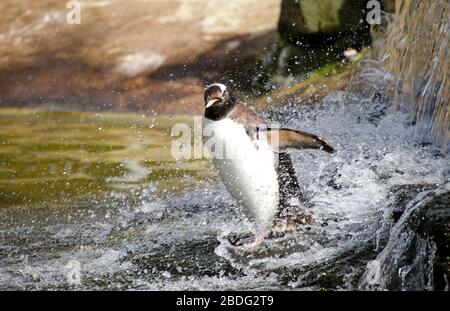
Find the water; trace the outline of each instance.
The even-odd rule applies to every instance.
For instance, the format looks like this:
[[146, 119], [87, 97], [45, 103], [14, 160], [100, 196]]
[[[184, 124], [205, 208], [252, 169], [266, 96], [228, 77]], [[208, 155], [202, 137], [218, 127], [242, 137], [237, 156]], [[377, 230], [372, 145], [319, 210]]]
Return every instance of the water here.
[[[143, 120], [134, 115], [128, 116], [28, 112], [27, 124], [17, 127], [17, 111], [3, 112], [1, 130], [2, 143], [8, 147], [2, 149], [1, 193], [0, 226], [0, 289], [201, 289], [237, 290], [242, 289], [432, 289], [436, 281], [435, 271], [439, 245], [426, 235], [418, 236], [425, 215], [432, 209], [428, 206], [450, 190], [449, 155], [431, 143], [413, 136], [414, 127], [410, 126], [408, 113], [401, 111], [391, 112], [392, 98], [383, 93], [349, 91], [330, 93], [319, 105], [301, 107], [290, 105], [267, 112], [267, 117], [282, 122], [285, 126], [320, 134], [328, 139], [339, 152], [332, 156], [318, 151], [294, 151], [292, 155], [300, 183], [316, 222], [297, 231], [267, 240], [258, 252], [240, 256], [233, 253], [230, 239], [251, 232], [252, 226], [226, 191], [207, 161], [175, 162], [168, 155], [170, 143], [169, 132], [171, 124], [187, 118]], [[57, 171], [42, 184], [39, 180], [47, 169], [37, 166], [39, 155], [49, 164], [65, 163], [69, 159], [83, 170]], [[390, 76], [368, 68], [361, 73], [360, 87], [367, 91], [373, 85], [371, 79], [389, 83]], [[60, 149], [55, 142], [75, 142], [70, 151]], [[441, 212], [445, 221], [449, 220], [447, 199]], [[86, 145], [91, 140], [100, 141], [102, 146]], [[32, 142], [36, 148], [29, 152], [24, 151]], [[78, 187], [75, 180], [85, 181]]]
[[412, 0], [397, 1], [395, 16], [382, 35], [379, 42], [375, 41], [375, 50], [379, 57], [384, 63], [384, 67], [395, 75], [394, 100], [396, 107], [407, 106], [412, 110], [411, 121], [417, 126], [416, 134], [427, 137], [440, 144], [445, 148], [449, 148], [450, 134], [450, 122], [449, 111], [450, 89], [449, 77], [450, 67], [450, 2], [445, 0], [428, 1]]

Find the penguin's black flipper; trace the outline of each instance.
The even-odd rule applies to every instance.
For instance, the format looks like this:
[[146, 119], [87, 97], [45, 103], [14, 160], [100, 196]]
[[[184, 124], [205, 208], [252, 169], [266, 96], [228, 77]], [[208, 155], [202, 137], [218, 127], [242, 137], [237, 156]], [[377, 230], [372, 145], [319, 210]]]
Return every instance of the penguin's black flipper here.
[[326, 140], [319, 136], [312, 134], [300, 131], [289, 129], [275, 129], [269, 128], [265, 130], [267, 135], [267, 140], [270, 145], [276, 150], [282, 150], [290, 148], [303, 149], [319, 149], [325, 151], [332, 154], [335, 150]]

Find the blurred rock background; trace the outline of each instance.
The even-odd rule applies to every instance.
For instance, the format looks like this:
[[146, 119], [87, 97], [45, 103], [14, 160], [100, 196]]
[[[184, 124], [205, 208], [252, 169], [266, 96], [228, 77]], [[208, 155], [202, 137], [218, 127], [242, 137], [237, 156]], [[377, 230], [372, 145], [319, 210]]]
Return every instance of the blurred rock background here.
[[[70, 10], [66, 7], [68, 0], [19, 1], [6, 0], [0, 2], [2, 21], [0, 25], [0, 102], [2, 106], [56, 105], [68, 108], [93, 110], [116, 109], [167, 112], [186, 112], [199, 111], [204, 84], [210, 71], [215, 71], [214, 55], [220, 55], [221, 62], [229, 62], [234, 57], [245, 57], [249, 52], [243, 49], [224, 60], [226, 55], [254, 37], [260, 37], [256, 45], [252, 46], [250, 53], [258, 52], [261, 45], [268, 45], [276, 39], [275, 28], [279, 14], [279, 0], [258, 1], [254, 0], [235, 1], [219, 0], [179, 0], [165, 1], [139, 0], [81, 1], [81, 24], [69, 25], [66, 20], [66, 15]], [[184, 69], [189, 65], [195, 66], [195, 73]]]
[[253, 95], [261, 95], [277, 87], [287, 86], [303, 78], [304, 74], [333, 61], [345, 59], [343, 52], [347, 49], [359, 49], [370, 44], [369, 28], [365, 20], [367, 1], [359, 0], [175, 0], [166, 1], [146, 0], [81, 0], [81, 24], [67, 24], [68, 1], [57, 0], [23, 1], [4, 0], [0, 2], [2, 21], [0, 25], [0, 106], [39, 106], [81, 110], [128, 110], [159, 113], [202, 113], [201, 93], [208, 82], [221, 81]]

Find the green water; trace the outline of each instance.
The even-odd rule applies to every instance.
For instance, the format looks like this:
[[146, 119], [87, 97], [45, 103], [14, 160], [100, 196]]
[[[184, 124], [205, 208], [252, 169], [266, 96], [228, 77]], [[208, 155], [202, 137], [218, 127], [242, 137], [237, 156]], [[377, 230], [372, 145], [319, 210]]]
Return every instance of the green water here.
[[192, 124], [192, 116], [168, 116], [150, 117], [138, 114], [58, 112], [24, 109], [0, 109], [0, 208], [16, 206], [56, 208], [67, 207], [75, 200], [101, 197], [110, 192], [128, 193], [152, 187], [161, 194], [186, 190], [195, 186], [192, 181], [210, 177], [209, 162], [202, 160], [185, 161], [177, 163], [171, 155], [171, 128], [176, 123]]
[[[228, 290], [271, 289], [372, 289], [372, 279], [367, 267], [374, 258], [388, 271], [376, 281], [380, 289], [424, 289], [424, 276], [434, 273], [443, 281], [434, 283], [434, 288], [444, 288], [447, 270], [422, 264], [435, 261], [434, 266], [446, 267], [447, 206], [449, 186], [448, 155], [435, 153], [434, 148], [411, 141], [410, 129], [404, 126], [407, 115], [402, 112], [383, 114], [390, 101], [380, 101], [377, 105], [366, 99], [342, 106], [347, 99], [337, 93], [327, 105], [297, 107], [286, 116], [279, 115], [278, 120], [295, 128], [323, 134], [339, 149], [333, 156], [316, 151], [292, 151], [291, 156], [310, 212], [316, 218], [314, 223], [284, 235], [271, 237], [254, 253], [244, 257], [235, 252], [231, 242], [252, 232], [252, 224], [219, 182], [208, 160], [175, 161], [171, 154], [171, 130], [175, 123], [193, 124], [192, 116], [148, 117], [135, 114], [101, 114], [28, 110], [0, 110], [0, 289], [29, 290], [82, 289], [224, 289]], [[68, 277], [73, 262], [79, 264], [80, 282], [75, 284]], [[430, 227], [435, 237], [418, 231]], [[397, 275], [405, 267], [410, 267], [412, 273]]]

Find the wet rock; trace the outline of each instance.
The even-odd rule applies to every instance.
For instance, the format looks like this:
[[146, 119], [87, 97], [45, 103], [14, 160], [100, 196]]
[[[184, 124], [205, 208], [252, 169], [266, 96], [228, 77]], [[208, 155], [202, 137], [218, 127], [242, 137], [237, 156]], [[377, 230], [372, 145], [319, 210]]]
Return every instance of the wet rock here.
[[[177, 112], [202, 113], [203, 106], [198, 96], [203, 93], [206, 75], [222, 73], [220, 69], [211, 67], [208, 57], [220, 50], [224, 54], [237, 49], [242, 50], [242, 39], [270, 31], [275, 29], [279, 13], [279, 0], [267, 0], [262, 3], [256, 0], [244, 1], [203, 0], [143, 1], [112, 0], [108, 1], [81, 1], [81, 24], [71, 24], [67, 22], [67, 1], [45, 0], [39, 2], [28, 0], [21, 1], [5, 0], [0, 3], [1, 16], [0, 28], [0, 106], [44, 106], [50, 103], [67, 109], [98, 110], [126, 110], [173, 113]], [[260, 45], [252, 45], [252, 54], [259, 50]], [[195, 68], [185, 69], [188, 64]]]
[[283, 0], [278, 27], [280, 38], [274, 54], [276, 61], [271, 64], [271, 70], [278, 74], [286, 75], [303, 73], [333, 61], [344, 58], [344, 51], [350, 48], [359, 50], [363, 47], [370, 44], [369, 26], [366, 22], [366, 5], [367, 1], [331, 0]]
[[[283, 0], [278, 25], [279, 38], [271, 50], [255, 66], [260, 69], [250, 80], [252, 89], [264, 93], [276, 88], [290, 86], [297, 80], [305, 79], [315, 69], [329, 66], [333, 67], [336, 75], [337, 67], [348, 61], [352, 62], [362, 58], [364, 49], [363, 48], [371, 44], [370, 26], [366, 20], [367, 14], [371, 9], [367, 7], [367, 1], [359, 0], [321, 0], [317, 1], [311, 0]], [[386, 0], [381, 2], [381, 10], [393, 10], [393, 0]], [[329, 80], [321, 85], [330, 85]], [[320, 89], [313, 92], [320, 93]]]
[[431, 240], [436, 246], [435, 256], [433, 262], [433, 273], [432, 288], [435, 290], [448, 290], [450, 282], [450, 191], [434, 198], [432, 201], [427, 204], [426, 209], [427, 209], [424, 221], [418, 229], [418, 233], [427, 239]]
[[362, 17], [362, 12], [365, 8], [367, 1], [327, 0], [282, 0], [281, 13], [279, 23], [279, 30], [281, 35], [285, 38], [291, 41], [304, 38], [304, 36], [311, 34], [319, 35], [332, 34], [337, 34], [341, 32], [356, 31], [363, 26], [360, 21]]
[[429, 184], [413, 185], [401, 186], [394, 190], [394, 199], [390, 209], [385, 214], [384, 223], [378, 232], [377, 248], [381, 250], [373, 261], [369, 262], [366, 270], [359, 283], [359, 288], [366, 289], [415, 290], [442, 290], [448, 287], [449, 282], [450, 228], [450, 193]]
[[368, 240], [367, 243], [356, 245], [352, 249], [348, 249], [334, 257], [323, 262], [312, 264], [301, 269], [293, 269], [289, 271], [280, 272], [280, 279], [287, 284], [294, 288], [312, 287], [316, 289], [329, 290], [338, 290], [350, 286], [354, 286], [358, 276], [362, 274], [364, 266], [368, 259], [373, 256], [373, 244]]

